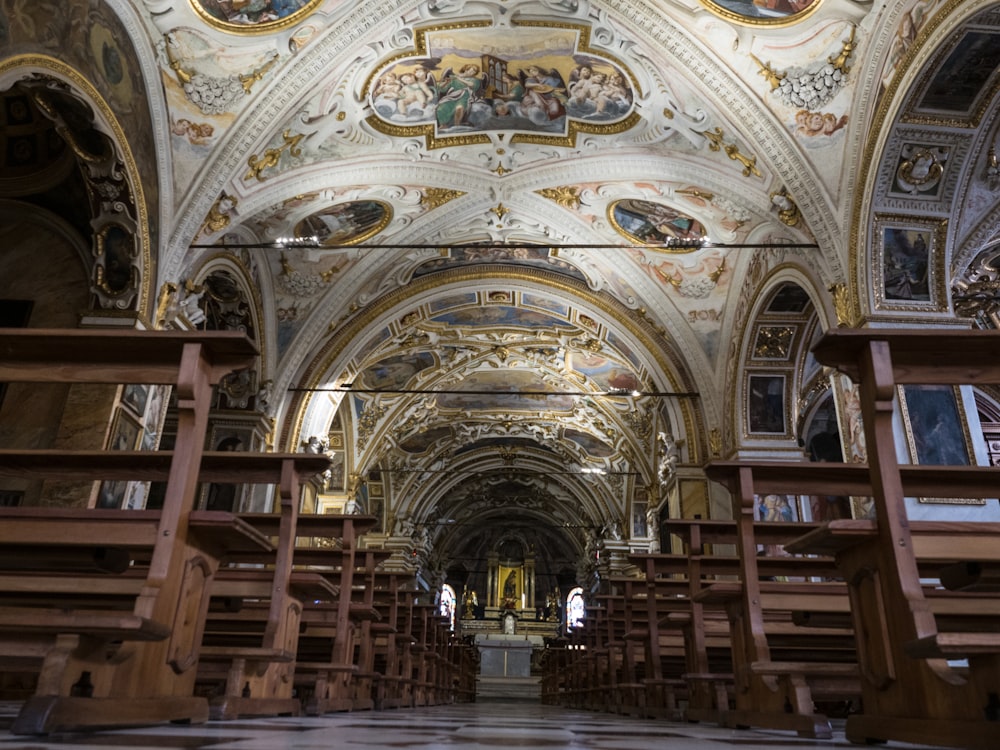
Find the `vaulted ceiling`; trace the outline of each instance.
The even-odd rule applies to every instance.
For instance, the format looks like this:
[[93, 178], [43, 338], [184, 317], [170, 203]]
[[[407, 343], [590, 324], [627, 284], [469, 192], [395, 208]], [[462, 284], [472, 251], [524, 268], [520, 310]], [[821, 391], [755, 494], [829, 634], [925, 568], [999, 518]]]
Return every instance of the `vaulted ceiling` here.
[[[63, 80], [90, 97], [96, 128], [127, 146], [122, 165], [143, 185], [134, 213], [148, 254], [136, 253], [142, 276], [127, 303], [148, 325], [182, 325], [185, 294], [204, 309], [205, 281], [216, 273], [234, 281], [263, 352], [256, 405], [274, 419], [276, 447], [296, 450], [314, 438], [337, 453], [338, 473], [326, 495], [353, 498], [384, 515], [384, 534], [413, 541], [442, 564], [477, 559], [509, 538], [550, 557], [551, 571], [570, 570], [599, 543], [616, 550], [650, 544], [644, 511], [720, 513], [704, 483], [686, 493], [678, 479], [699, 480], [698, 465], [715, 453], [801, 453], [810, 418], [830, 382], [805, 352], [821, 331], [838, 324], [955, 324], [951, 292], [996, 279], [997, 180], [987, 173], [996, 138], [1000, 9], [985, 1], [731, 0], [488, 0], [370, 1], [110, 0], [59, 14], [40, 1], [6, 16], [8, 52], [32, 47], [67, 64], [11, 58], [3, 69], [8, 108], [32, 89], [24, 71]], [[899, 284], [889, 239], [910, 231], [934, 241], [922, 278]], [[750, 373], [780, 388], [776, 425], [749, 424]], [[55, 146], [36, 150], [37, 165], [5, 162], [6, 196], [25, 196], [13, 179], [29, 168], [52, 175], [67, 156]], [[22, 123], [47, 144], [51, 115]], [[675, 447], [679, 469], [663, 475], [662, 460]]]

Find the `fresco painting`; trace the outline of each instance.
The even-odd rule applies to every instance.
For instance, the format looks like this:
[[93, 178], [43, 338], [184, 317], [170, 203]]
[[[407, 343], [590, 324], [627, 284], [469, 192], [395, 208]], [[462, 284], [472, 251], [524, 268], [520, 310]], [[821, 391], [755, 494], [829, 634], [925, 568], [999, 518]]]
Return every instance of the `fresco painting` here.
[[608, 124], [622, 121], [632, 112], [634, 94], [628, 71], [608, 58], [581, 50], [580, 31], [570, 28], [519, 27], [511, 29], [482, 28], [423, 31], [428, 55], [394, 62], [374, 78], [368, 94], [377, 120], [396, 126], [433, 126], [435, 134], [451, 136], [468, 132], [515, 131], [566, 136], [571, 122]]
[[609, 208], [609, 216], [613, 225], [619, 232], [637, 243], [659, 245], [680, 241], [696, 241], [708, 235], [705, 227], [698, 221], [666, 205], [641, 199], [625, 199], [613, 202]]
[[613, 447], [599, 440], [594, 435], [577, 430], [568, 428], [563, 431], [563, 437], [577, 444], [588, 454], [595, 457], [610, 457], [614, 455], [616, 451]]
[[399, 448], [407, 453], [418, 454], [426, 453], [430, 449], [439, 441], [444, 441], [452, 436], [452, 431], [450, 427], [438, 427], [412, 436], [400, 443]]
[[470, 393], [449, 393], [438, 396], [437, 403], [440, 410], [526, 411], [536, 413], [540, 410], [555, 412], [572, 412], [576, 400], [573, 396], [557, 394], [552, 386], [544, 381], [534, 372], [507, 370], [503, 372], [475, 372], [461, 380], [460, 391], [470, 391]]
[[800, 15], [815, 8], [820, 0], [703, 0], [707, 7], [721, 15], [732, 20], [761, 23], [789, 21]]
[[475, 304], [478, 298], [477, 292], [470, 292], [465, 294], [453, 295], [431, 301], [428, 306], [429, 309], [432, 313], [436, 313], [456, 307], [463, 307]]
[[884, 268], [883, 266], [885, 300], [916, 301], [930, 301], [929, 270], [930, 252], [933, 239], [931, 231], [894, 227], [885, 227], [883, 232]]
[[193, 7], [205, 18], [224, 26], [230, 26], [248, 30], [262, 30], [272, 26], [283, 26], [304, 15], [320, 4], [323, 0], [192, 0]]
[[641, 383], [633, 372], [619, 363], [601, 355], [584, 352], [572, 351], [569, 363], [572, 370], [583, 375], [588, 379], [596, 383], [604, 390], [641, 390]]
[[424, 262], [414, 272], [414, 278], [448, 269], [482, 263], [499, 263], [539, 268], [563, 273], [581, 281], [587, 281], [582, 273], [565, 262], [554, 259], [552, 250], [546, 247], [536, 246], [501, 245], [484, 244], [480, 245], [457, 246], [448, 249], [447, 253]]
[[1000, 67], [1000, 36], [986, 31], [971, 31], [966, 33], [961, 43], [957, 45], [938, 70], [931, 81], [920, 102], [920, 108], [924, 110], [962, 114], [970, 114], [988, 82]]
[[450, 325], [479, 326], [510, 326], [534, 328], [569, 327], [567, 323], [543, 314], [505, 305], [483, 305], [475, 307], [450, 312], [434, 317], [434, 322], [446, 323]]
[[298, 222], [293, 230], [296, 238], [314, 238], [317, 243], [324, 246], [345, 245], [355, 244], [371, 237], [387, 226], [392, 214], [391, 207], [387, 204], [377, 201], [366, 200], [336, 204], [306, 217]]
[[387, 358], [364, 370], [359, 379], [361, 386], [366, 389], [379, 390], [397, 390], [405, 387], [408, 382], [419, 372], [435, 365], [435, 358], [428, 351], [415, 356], [400, 355]]

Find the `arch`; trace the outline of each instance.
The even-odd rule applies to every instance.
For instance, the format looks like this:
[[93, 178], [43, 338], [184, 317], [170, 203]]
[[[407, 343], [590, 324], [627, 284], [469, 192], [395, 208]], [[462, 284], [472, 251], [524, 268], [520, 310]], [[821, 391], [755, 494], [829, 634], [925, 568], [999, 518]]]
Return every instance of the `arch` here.
[[[98, 183], [108, 181], [101, 171], [106, 170], [122, 174], [117, 189], [123, 192], [110, 210], [94, 217], [93, 251], [94, 255], [92, 290], [101, 307], [110, 307], [117, 310], [134, 309], [142, 320], [150, 317], [154, 270], [149, 221], [141, 176], [124, 130], [110, 106], [92, 83], [76, 69], [62, 61], [47, 55], [28, 54], [11, 57], [0, 62], [0, 90], [6, 91], [17, 85], [29, 85], [46, 98], [48, 113], [65, 135], [74, 131], [74, 126], [64, 118], [91, 117], [90, 122], [83, 121], [78, 124], [91, 128], [110, 142], [112, 151], [107, 154], [90, 153], [78, 144], [72, 144], [85, 174], [90, 174], [94, 182], [90, 190], [98, 194]], [[107, 281], [107, 266], [117, 260], [125, 260], [133, 270], [120, 287]], [[67, 102], [79, 102], [84, 112], [68, 112], [51, 97], [68, 96]]]

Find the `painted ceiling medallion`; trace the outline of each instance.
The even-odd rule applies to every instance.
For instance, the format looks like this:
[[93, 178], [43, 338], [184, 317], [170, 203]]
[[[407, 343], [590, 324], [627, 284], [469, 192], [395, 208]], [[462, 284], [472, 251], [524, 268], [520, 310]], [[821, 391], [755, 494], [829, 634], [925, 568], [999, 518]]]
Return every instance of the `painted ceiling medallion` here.
[[489, 132], [513, 133], [511, 142], [551, 143], [573, 147], [577, 133], [619, 133], [637, 124], [639, 117], [634, 110], [635, 82], [630, 70], [609, 55], [589, 49], [589, 27], [564, 24], [523, 23], [511, 28], [499, 29], [485, 26], [435, 27], [415, 31], [415, 51], [394, 57], [373, 73], [366, 87], [372, 111], [368, 121], [376, 130], [399, 137], [426, 136], [428, 148], [489, 142]]
[[783, 25], [797, 22], [812, 14], [819, 6], [821, 0], [702, 0], [703, 4], [712, 12], [729, 20], [748, 25]]
[[696, 249], [696, 245], [676, 247], [676, 243], [694, 243], [707, 235], [704, 224], [666, 205], [641, 199], [624, 199], [615, 201], [609, 205], [608, 216], [611, 223], [617, 231], [632, 241], [639, 244], [671, 247], [677, 251], [689, 251]]
[[268, 33], [291, 25], [301, 20], [321, 4], [324, 0], [190, 0], [195, 11], [209, 24], [229, 32], [248, 34]]
[[380, 201], [364, 200], [336, 204], [306, 217], [298, 222], [294, 229], [294, 234], [297, 239], [307, 239], [322, 246], [353, 245], [372, 237], [387, 226], [392, 216], [391, 206]]

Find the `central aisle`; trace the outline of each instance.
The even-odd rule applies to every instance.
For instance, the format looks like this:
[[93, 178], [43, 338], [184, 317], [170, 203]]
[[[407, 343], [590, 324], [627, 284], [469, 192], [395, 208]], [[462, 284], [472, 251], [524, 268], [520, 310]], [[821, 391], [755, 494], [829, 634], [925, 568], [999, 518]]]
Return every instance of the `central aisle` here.
[[[845, 742], [841, 728], [834, 740], [807, 740], [786, 732], [729, 730], [711, 726], [632, 719], [606, 714], [575, 711], [525, 702], [497, 701], [419, 709], [337, 714], [320, 717], [276, 718], [211, 723], [193, 726], [166, 726], [80, 735], [67, 735], [39, 738], [11, 735], [7, 730], [17, 705], [4, 703], [0, 721], [0, 750], [95, 750], [99, 748], [125, 748], [135, 750], [373, 750], [404, 748], [415, 750], [506, 750], [512, 748], [535, 750], [727, 750], [752, 747], [761, 750], [788, 750], [822, 748], [833, 750], [858, 747]], [[887, 742], [882, 749], [917, 749], [914, 745]]]

